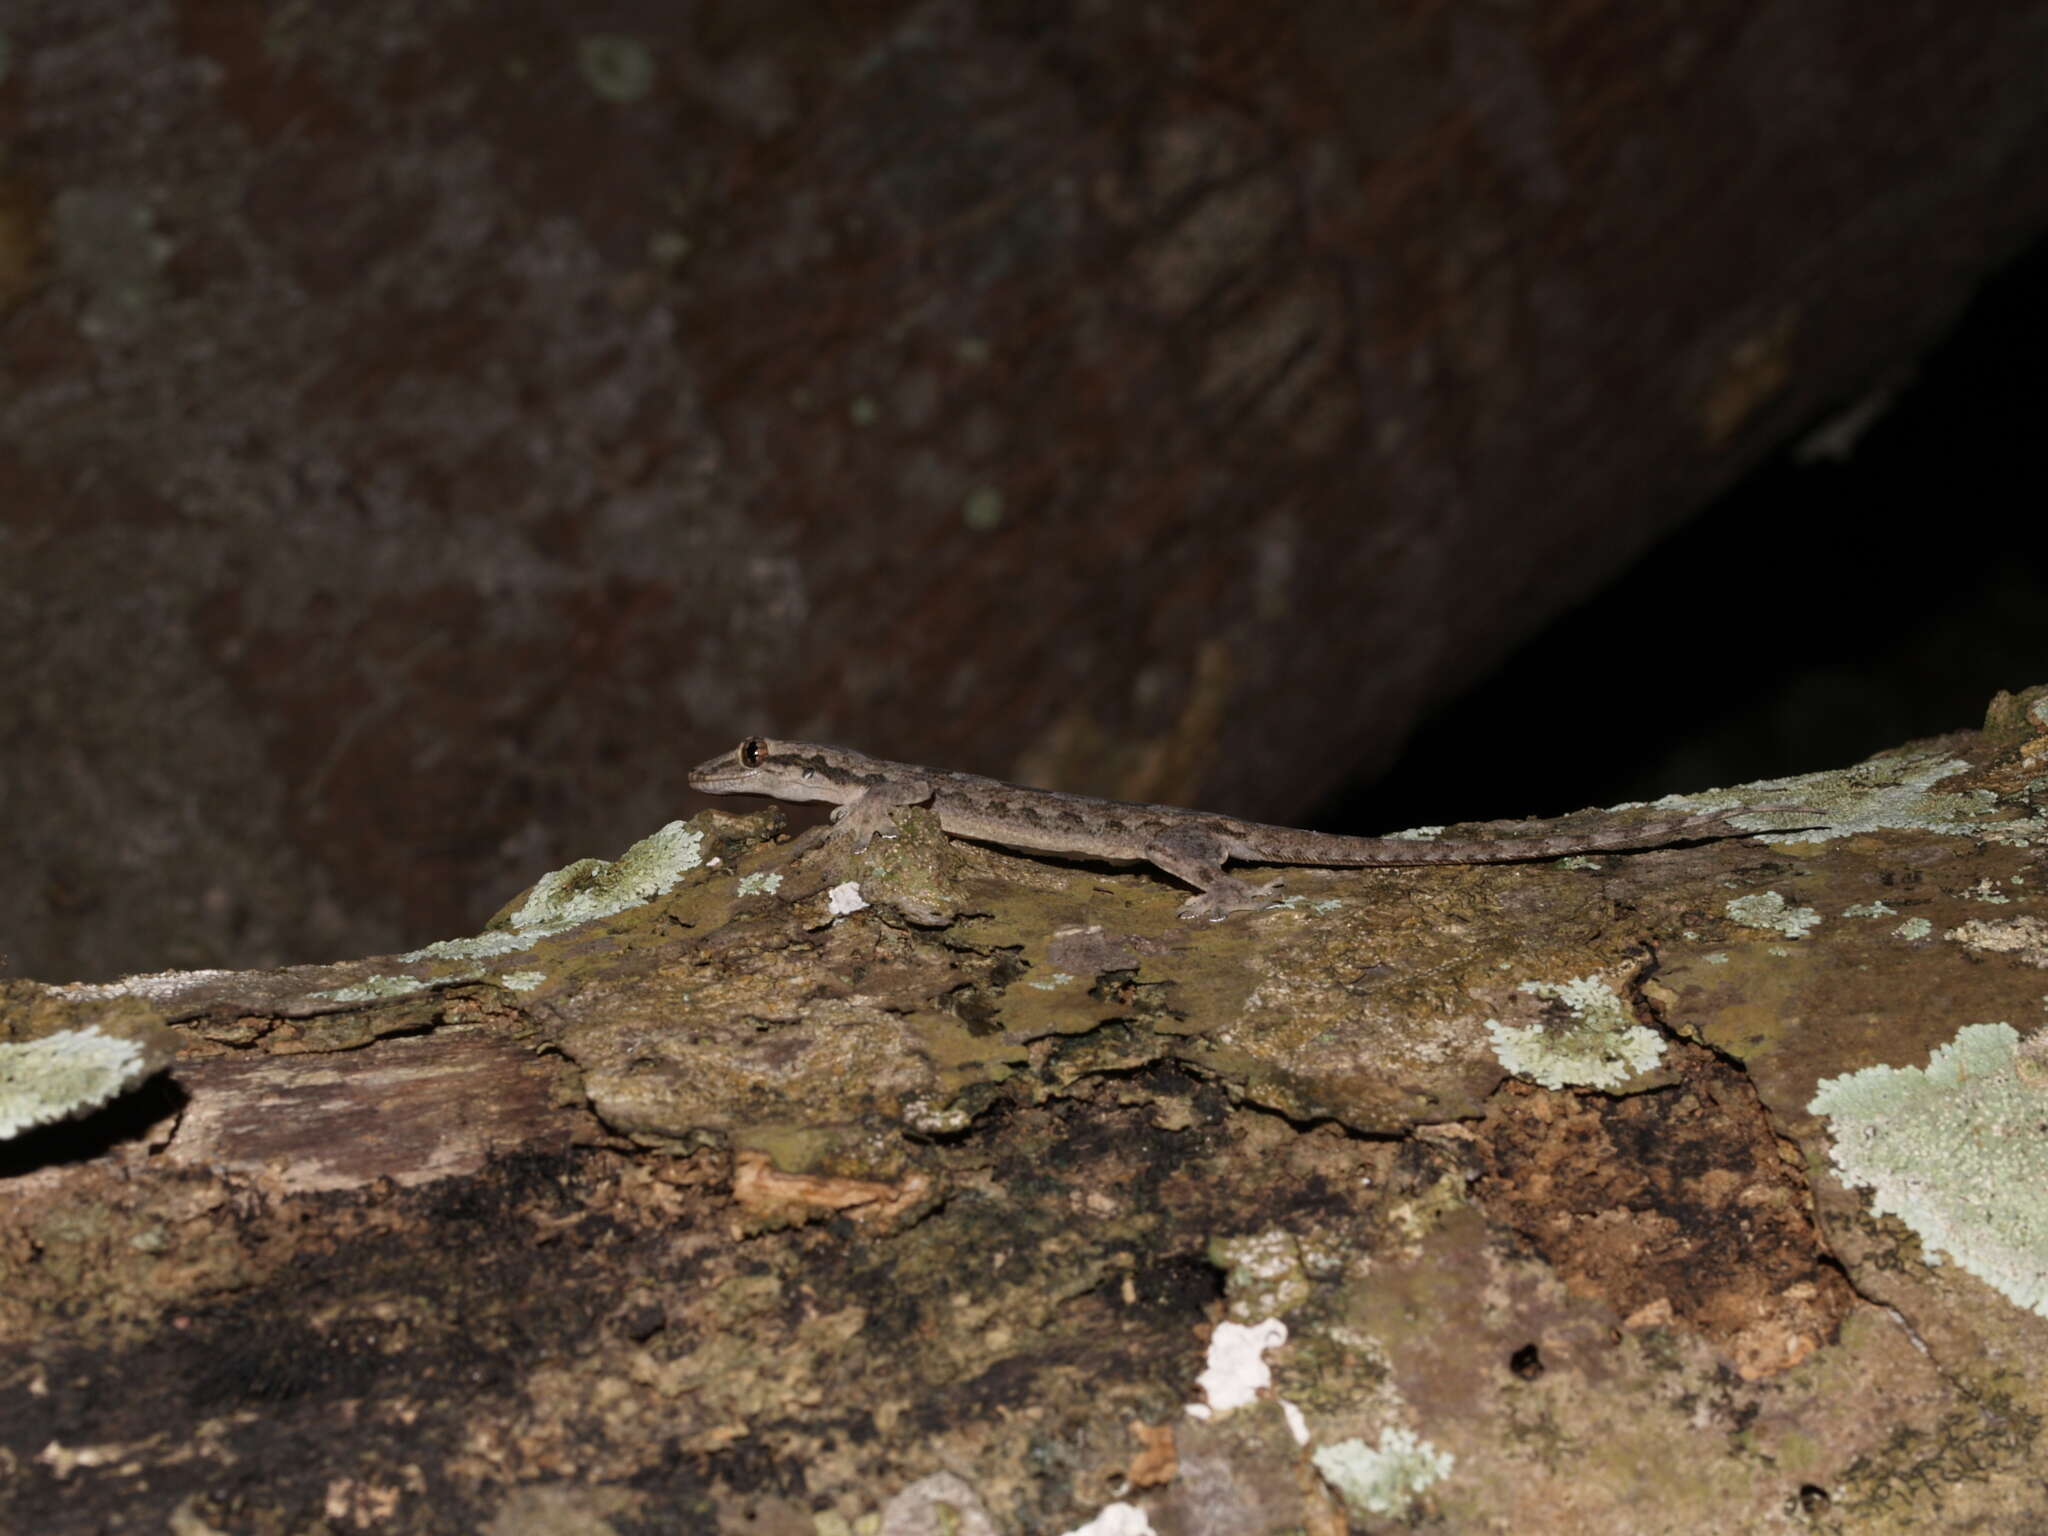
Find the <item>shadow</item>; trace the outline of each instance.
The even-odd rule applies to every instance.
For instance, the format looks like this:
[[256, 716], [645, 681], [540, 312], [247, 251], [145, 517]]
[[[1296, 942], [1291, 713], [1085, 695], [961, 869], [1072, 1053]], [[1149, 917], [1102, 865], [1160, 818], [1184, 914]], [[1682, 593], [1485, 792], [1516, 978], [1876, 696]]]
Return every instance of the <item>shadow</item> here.
[[89, 1162], [125, 1145], [143, 1141], [169, 1118], [182, 1113], [190, 1096], [166, 1071], [157, 1073], [141, 1085], [88, 1115], [41, 1127], [0, 1143], [0, 1183], [40, 1169]]

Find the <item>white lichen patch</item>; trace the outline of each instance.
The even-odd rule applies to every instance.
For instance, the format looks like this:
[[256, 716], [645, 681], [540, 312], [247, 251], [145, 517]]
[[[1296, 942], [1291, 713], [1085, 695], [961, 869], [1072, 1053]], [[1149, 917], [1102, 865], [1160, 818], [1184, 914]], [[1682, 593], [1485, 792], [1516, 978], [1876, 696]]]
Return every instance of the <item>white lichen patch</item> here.
[[957, 1106], [941, 1104], [925, 1098], [913, 1098], [905, 1104], [903, 1112], [904, 1122], [913, 1130], [923, 1134], [950, 1134], [965, 1130], [972, 1122], [973, 1116], [967, 1109]]
[[101, 1001], [133, 996], [156, 1004], [171, 1001], [188, 991], [235, 974], [222, 968], [189, 971], [169, 971], [130, 976], [114, 982], [98, 983], [72, 983], [49, 988], [67, 999]]
[[513, 990], [522, 991], [530, 991], [537, 988], [547, 980], [546, 972], [538, 971], [524, 970], [507, 972], [498, 978], [503, 985]]
[[58, 1032], [31, 1042], [0, 1044], [0, 1139], [12, 1139], [27, 1130], [94, 1111], [136, 1086], [167, 1064], [168, 1053], [143, 1041], [103, 1032], [96, 1026]]
[[2031, 965], [2048, 968], [2048, 922], [2031, 916], [1999, 920], [1972, 920], [1946, 931], [1944, 937], [1979, 952], [2009, 955]]
[[784, 878], [779, 872], [756, 872], [739, 877], [736, 886], [736, 893], [742, 897], [757, 895], [771, 895], [778, 891]]
[[1987, 877], [1962, 893], [1965, 899], [1973, 900], [1989, 904], [2009, 904], [2012, 898], [1998, 889], [1999, 882]]
[[403, 996], [427, 990], [428, 984], [416, 978], [396, 975], [373, 975], [360, 982], [342, 987], [308, 993], [309, 1000], [344, 1003], [367, 1002]]
[[1156, 1536], [1155, 1530], [1143, 1508], [1121, 1501], [1106, 1506], [1094, 1517], [1082, 1525], [1071, 1529], [1064, 1536]]
[[1225, 1321], [1216, 1326], [1209, 1342], [1205, 1368], [1196, 1381], [1206, 1400], [1204, 1404], [1187, 1404], [1187, 1412], [1198, 1419], [1226, 1413], [1256, 1400], [1260, 1392], [1271, 1386], [1271, 1371], [1263, 1358], [1266, 1351], [1284, 1345], [1289, 1334], [1285, 1324], [1275, 1317], [1250, 1326]]
[[1914, 917], [1906, 920], [1895, 927], [1893, 931], [1894, 935], [1908, 941], [1916, 941], [1926, 938], [1932, 931], [1932, 924], [1927, 918]]
[[828, 911], [835, 916], [846, 916], [870, 906], [863, 896], [857, 882], [849, 881], [834, 887], [828, 892], [827, 901]]
[[1401, 1427], [1384, 1428], [1376, 1448], [1355, 1437], [1315, 1450], [1312, 1459], [1320, 1473], [1356, 1513], [1373, 1516], [1389, 1516], [1404, 1512], [1415, 1499], [1451, 1473], [1456, 1458]]
[[1965, 1025], [1950, 1042], [1933, 1050], [1927, 1068], [1880, 1066], [1822, 1081], [1807, 1109], [1828, 1118], [1833, 1160], [1845, 1183], [1870, 1189], [1873, 1209], [1897, 1216], [1916, 1233], [1932, 1259], [1937, 1250], [2020, 1305], [2048, 1317], [2048, 1133], [2048, 1088], [2035, 1079], [2042, 1036], [2026, 1041], [2006, 1022]]
[[1620, 1087], [1632, 1077], [1656, 1067], [1664, 1052], [1664, 1042], [1654, 1031], [1635, 1023], [1623, 999], [1599, 976], [1574, 978], [1563, 983], [1523, 982], [1519, 991], [1563, 1003], [1572, 1019], [1563, 1027], [1505, 1025], [1493, 1018], [1484, 1021], [1497, 1059], [1506, 1070], [1551, 1089], [1578, 1086], [1607, 1090]]
[[1052, 991], [1072, 983], [1076, 979], [1072, 974], [1062, 971], [1054, 971], [1047, 978], [1027, 982], [1026, 985], [1036, 990]]
[[1729, 918], [1742, 926], [1779, 933], [1788, 938], [1799, 939], [1821, 922], [1821, 915], [1811, 907], [1795, 907], [1776, 891], [1768, 891], [1729, 900], [1723, 908]]
[[[1773, 844], [1813, 843], [1892, 829], [1967, 836], [2019, 846], [2048, 833], [2048, 820], [2040, 816], [2003, 821], [1997, 795], [1989, 791], [1937, 793], [1932, 786], [1969, 768], [1969, 763], [1939, 753], [1888, 756], [1840, 769], [1667, 797], [1653, 803], [1656, 808], [1723, 814], [1729, 823]], [[1787, 810], [1756, 811], [1763, 804], [1792, 808]], [[1803, 830], [1785, 830], [1803, 823], [1814, 823]]]
[[1895, 910], [1882, 901], [1851, 905], [1843, 910], [1842, 916], [1846, 918], [1874, 918], [1895, 915]]

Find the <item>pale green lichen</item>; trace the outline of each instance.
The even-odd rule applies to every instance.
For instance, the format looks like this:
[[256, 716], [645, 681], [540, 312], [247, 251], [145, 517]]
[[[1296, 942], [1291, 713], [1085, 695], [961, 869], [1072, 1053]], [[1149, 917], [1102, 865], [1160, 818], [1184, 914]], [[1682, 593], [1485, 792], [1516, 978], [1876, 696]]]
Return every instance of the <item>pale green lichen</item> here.
[[30, 1042], [0, 1044], [0, 1140], [11, 1139], [28, 1130], [93, 1111], [141, 1083], [168, 1063], [167, 1053], [143, 1041], [106, 1033], [94, 1026], [55, 1033]]
[[1507, 1026], [1492, 1018], [1484, 1021], [1497, 1058], [1506, 1070], [1553, 1089], [1576, 1085], [1604, 1090], [1619, 1088], [1632, 1077], [1656, 1066], [1664, 1053], [1664, 1041], [1653, 1031], [1634, 1022], [1622, 998], [1598, 976], [1575, 978], [1562, 983], [1523, 982], [1519, 991], [1564, 1003], [1573, 1020], [1566, 1028]]
[[1913, 917], [1896, 926], [1893, 932], [1896, 936], [1909, 941], [1915, 941], [1926, 938], [1932, 931], [1932, 924], [1927, 918]]
[[1842, 915], [1846, 918], [1873, 918], [1894, 915], [1896, 911], [1881, 900], [1868, 903], [1854, 904], [1844, 909]]
[[1729, 900], [1723, 909], [1730, 919], [1743, 926], [1779, 933], [1790, 939], [1799, 939], [1821, 922], [1820, 914], [1812, 907], [1794, 907], [1774, 890]]
[[585, 858], [543, 877], [510, 920], [514, 930], [565, 928], [611, 916], [669, 893], [688, 871], [701, 866], [704, 834], [676, 820], [631, 846], [616, 862]]
[[412, 977], [392, 975], [373, 975], [358, 983], [308, 994], [309, 1000], [345, 1003], [366, 1002], [403, 996], [426, 990], [428, 983]]
[[1937, 1250], [2023, 1307], [2048, 1317], [2048, 1134], [2048, 1087], [2038, 1069], [2048, 1038], [2038, 1034], [2024, 1042], [2010, 1025], [2000, 1022], [1964, 1026], [1950, 1042], [1932, 1051], [1927, 1068], [1879, 1066], [1822, 1081], [1807, 1109], [1828, 1117], [1833, 1160], [1845, 1183], [1870, 1188], [1873, 1209], [1896, 1216], [1915, 1232], [1932, 1259]]
[[618, 914], [670, 892], [688, 872], [702, 865], [704, 834], [676, 820], [634, 844], [614, 862], [587, 857], [543, 876], [510, 916], [508, 928], [493, 928], [474, 936], [438, 941], [398, 957], [401, 961], [480, 960], [526, 950], [538, 941], [578, 925]]
[[778, 872], [755, 872], [740, 877], [736, 884], [736, 894], [742, 897], [760, 894], [771, 895], [778, 891], [783, 881], [783, 876]]
[[516, 991], [527, 991], [534, 990], [547, 980], [546, 972], [536, 971], [513, 971], [505, 973], [498, 978], [503, 985]]
[[1056, 990], [1073, 982], [1075, 978], [1072, 974], [1062, 971], [1055, 971], [1042, 980], [1033, 980], [1025, 984], [1036, 990], [1047, 991]]
[[858, 882], [848, 881], [833, 887], [827, 894], [827, 910], [836, 916], [846, 916], [870, 906], [862, 894]]
[[[1969, 763], [1937, 752], [1887, 756], [1840, 769], [1667, 797], [1653, 803], [1656, 808], [1722, 814], [1729, 823], [1773, 844], [1813, 843], [1891, 829], [1969, 836], [2023, 847], [2032, 838], [2048, 834], [2048, 817], [1994, 820], [2002, 812], [1997, 794], [1987, 790], [1937, 794], [1931, 786], [1969, 769]], [[1757, 811], [1759, 804], [1789, 807], [1785, 810]], [[1820, 823], [1793, 831], [1801, 823]]]
[[420, 949], [397, 956], [399, 960], [411, 962], [433, 960], [480, 960], [525, 950], [552, 930], [488, 930], [477, 935], [433, 942]]
[[1390, 1516], [1404, 1512], [1415, 1499], [1452, 1472], [1456, 1459], [1403, 1427], [1388, 1427], [1381, 1432], [1377, 1449], [1354, 1437], [1316, 1450], [1312, 1459], [1322, 1475], [1356, 1513], [1373, 1516]]

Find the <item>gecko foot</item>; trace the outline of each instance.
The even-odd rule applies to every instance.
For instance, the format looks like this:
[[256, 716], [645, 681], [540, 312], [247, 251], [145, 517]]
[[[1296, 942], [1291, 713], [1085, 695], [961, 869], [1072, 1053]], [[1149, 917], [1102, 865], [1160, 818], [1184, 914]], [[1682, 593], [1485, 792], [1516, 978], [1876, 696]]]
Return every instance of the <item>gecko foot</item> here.
[[1208, 889], [1184, 902], [1179, 911], [1181, 919], [1191, 921], [1218, 921], [1235, 912], [1267, 906], [1279, 899], [1278, 894], [1285, 882], [1279, 879], [1258, 886], [1228, 875], [1212, 884]]

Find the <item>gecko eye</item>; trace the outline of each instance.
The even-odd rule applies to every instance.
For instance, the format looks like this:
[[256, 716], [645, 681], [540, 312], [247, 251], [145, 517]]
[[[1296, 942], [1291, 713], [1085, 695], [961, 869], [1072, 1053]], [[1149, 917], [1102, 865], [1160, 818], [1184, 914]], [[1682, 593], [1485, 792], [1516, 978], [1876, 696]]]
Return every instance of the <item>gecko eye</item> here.
[[742, 741], [738, 749], [738, 758], [743, 766], [750, 768], [759, 766], [765, 753], [766, 743], [759, 737], [749, 737]]

